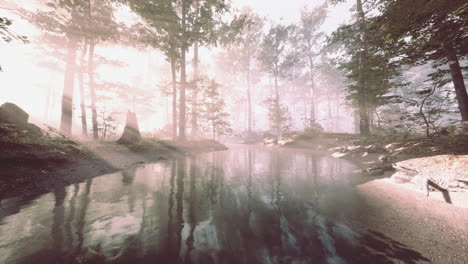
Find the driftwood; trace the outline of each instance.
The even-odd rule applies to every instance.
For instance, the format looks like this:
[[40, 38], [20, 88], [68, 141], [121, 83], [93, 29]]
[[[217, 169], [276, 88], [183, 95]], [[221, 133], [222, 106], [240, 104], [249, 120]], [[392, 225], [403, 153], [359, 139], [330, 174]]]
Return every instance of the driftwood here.
[[140, 133], [137, 119], [136, 114], [133, 112], [128, 111], [127, 113], [126, 124], [122, 135], [118, 141], [116, 141], [120, 144], [128, 145], [138, 143], [142, 138], [141, 133]]
[[411, 182], [424, 189], [428, 189], [430, 184], [434, 188], [450, 191], [466, 191], [468, 188], [468, 155], [439, 155], [437, 156], [424, 157], [405, 160], [397, 163], [393, 165], [396, 171], [392, 178], [396, 183]]

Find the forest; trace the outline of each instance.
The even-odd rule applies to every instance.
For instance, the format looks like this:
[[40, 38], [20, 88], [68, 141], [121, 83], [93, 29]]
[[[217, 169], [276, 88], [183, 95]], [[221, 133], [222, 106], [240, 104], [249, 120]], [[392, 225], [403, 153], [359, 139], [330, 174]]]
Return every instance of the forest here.
[[[468, 115], [467, 73], [468, 49], [468, 2], [460, 0], [285, 0], [0, 0], [0, 235], [0, 263], [218, 263], [466, 263], [468, 256]], [[50, 239], [50, 244], [34, 245], [36, 239]]]

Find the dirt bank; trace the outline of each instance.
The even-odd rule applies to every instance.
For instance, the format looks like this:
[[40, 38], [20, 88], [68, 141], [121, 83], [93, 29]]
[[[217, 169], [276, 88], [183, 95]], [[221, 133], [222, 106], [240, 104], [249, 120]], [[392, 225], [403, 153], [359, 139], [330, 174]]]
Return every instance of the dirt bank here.
[[0, 199], [16, 196], [28, 196], [45, 192], [59, 185], [66, 185], [79, 182], [92, 177], [112, 172], [141, 163], [145, 163], [174, 158], [179, 155], [189, 155], [202, 152], [225, 150], [225, 146], [214, 141], [208, 140], [195, 141], [183, 143], [176, 143], [169, 141], [145, 140], [137, 144], [128, 146], [120, 145], [113, 142], [98, 143], [89, 141], [82, 143], [65, 138], [45, 136], [39, 140], [32, 141], [18, 138], [0, 141], [0, 148], [5, 151], [0, 152]]

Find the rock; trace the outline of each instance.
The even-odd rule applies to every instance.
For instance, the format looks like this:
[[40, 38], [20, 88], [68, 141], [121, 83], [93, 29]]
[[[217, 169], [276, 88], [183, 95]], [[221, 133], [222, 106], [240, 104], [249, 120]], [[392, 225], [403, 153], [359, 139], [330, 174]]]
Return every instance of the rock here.
[[37, 135], [38, 136], [43, 135], [42, 132], [42, 130], [37, 126], [33, 124], [29, 123], [27, 124], [26, 125], [27, 131], [33, 135]]
[[37, 126], [28, 122], [29, 114], [22, 109], [18, 106], [12, 103], [7, 102], [0, 106], [0, 126], [1, 126], [0, 130], [6, 134], [10, 134], [20, 132], [26, 130], [30, 135], [37, 136], [42, 136], [42, 130]]
[[366, 176], [379, 176], [384, 175], [385, 171], [384, 168], [380, 167], [376, 167], [374, 168], [370, 168], [362, 171], [363, 175]]
[[266, 137], [268, 138], [264, 138], [264, 144], [267, 145], [273, 145], [278, 143], [276, 142], [278, 142], [276, 138], [272, 137]]
[[281, 146], [285, 146], [286, 145], [294, 142], [294, 139], [292, 138], [284, 137], [280, 137], [277, 142], [277, 144]]
[[12, 122], [10, 123], [28, 124], [29, 114], [15, 104], [7, 102], [3, 104], [0, 108], [5, 111], [7, 112], [8, 117]]

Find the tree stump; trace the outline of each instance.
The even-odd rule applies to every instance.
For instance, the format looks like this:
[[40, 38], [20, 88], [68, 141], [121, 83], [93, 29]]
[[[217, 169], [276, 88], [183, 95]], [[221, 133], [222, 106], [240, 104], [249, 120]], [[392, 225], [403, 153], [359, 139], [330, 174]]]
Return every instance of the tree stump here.
[[124, 129], [123, 133], [119, 140], [117, 142], [120, 144], [129, 145], [137, 143], [142, 139], [141, 133], [140, 133], [137, 119], [136, 114], [136, 113], [128, 111], [127, 114], [126, 121], [126, 125]]

